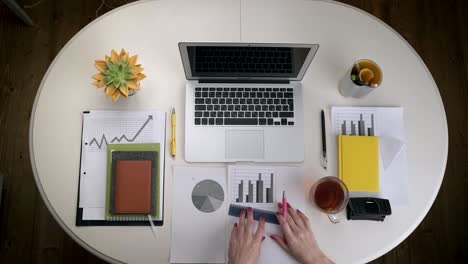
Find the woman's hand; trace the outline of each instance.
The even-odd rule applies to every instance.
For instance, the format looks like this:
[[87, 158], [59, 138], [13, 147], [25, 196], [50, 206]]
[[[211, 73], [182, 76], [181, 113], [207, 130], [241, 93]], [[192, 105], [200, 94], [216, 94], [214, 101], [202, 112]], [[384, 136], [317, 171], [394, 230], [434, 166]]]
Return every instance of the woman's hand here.
[[[321, 251], [313, 235], [309, 220], [302, 212], [291, 207], [288, 202], [287, 206], [288, 214], [287, 220], [285, 221], [282, 213], [277, 212], [276, 215], [281, 227], [284, 237], [277, 235], [271, 235], [270, 237], [278, 243], [284, 250], [298, 261], [304, 264], [319, 263], [332, 263]], [[282, 208], [282, 204], [278, 202], [278, 207]]]
[[257, 264], [260, 253], [261, 242], [266, 238], [263, 236], [264, 230], [265, 220], [263, 216], [261, 216], [258, 223], [258, 227], [254, 235], [253, 232], [253, 211], [251, 207], [247, 211], [247, 218], [245, 210], [242, 210], [239, 219], [239, 223], [236, 223], [233, 228], [231, 234], [228, 257], [229, 257], [228, 264]]

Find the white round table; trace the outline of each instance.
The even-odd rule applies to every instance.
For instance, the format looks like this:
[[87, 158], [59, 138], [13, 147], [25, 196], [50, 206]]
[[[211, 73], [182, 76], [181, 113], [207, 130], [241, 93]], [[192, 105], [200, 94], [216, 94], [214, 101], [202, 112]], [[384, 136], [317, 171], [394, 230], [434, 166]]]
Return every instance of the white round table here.
[[[423, 219], [435, 199], [444, 175], [448, 148], [448, 134], [446, 118], [441, 98], [434, 80], [421, 59], [403, 38], [383, 22], [360, 10], [343, 4], [321, 1], [284, 1], [280, 0], [242, 1], [172, 1], [139, 1], [117, 9], [95, 20], [70, 40], [53, 61], [42, 81], [33, 107], [30, 130], [30, 149], [32, 166], [38, 188], [50, 212], [65, 231], [83, 247], [107, 261], [131, 263], [164, 263], [169, 261], [171, 232], [172, 192], [172, 165], [185, 165], [183, 149], [185, 80], [177, 43], [181, 41], [203, 41], [320, 43], [320, 48], [303, 81], [305, 108], [305, 161], [302, 165], [314, 180], [327, 174], [336, 175], [336, 160], [329, 156], [331, 168], [326, 173], [320, 166], [320, 133], [319, 110], [336, 105], [377, 106], [404, 106], [410, 202], [410, 206], [393, 208], [393, 214], [383, 222], [345, 221], [335, 225], [309, 205], [306, 211], [311, 220], [317, 240], [325, 253], [338, 263], [360, 263], [370, 261], [386, 253], [405, 239]], [[168, 111], [174, 106], [178, 111], [178, 157], [174, 160], [166, 156], [166, 168], [165, 225], [159, 229], [159, 237], [156, 243], [147, 227], [75, 227], [82, 118], [82, 111], [96, 109], [154, 109]], [[122, 48], [138, 55], [148, 77], [142, 83], [142, 91], [132, 98], [114, 103], [100, 91], [93, 87], [91, 77], [96, 71], [93, 65], [95, 59], [101, 58], [112, 50]], [[369, 58], [379, 63], [384, 73], [383, 86], [363, 99], [348, 99], [339, 95], [337, 84], [353, 61], [361, 58]]]

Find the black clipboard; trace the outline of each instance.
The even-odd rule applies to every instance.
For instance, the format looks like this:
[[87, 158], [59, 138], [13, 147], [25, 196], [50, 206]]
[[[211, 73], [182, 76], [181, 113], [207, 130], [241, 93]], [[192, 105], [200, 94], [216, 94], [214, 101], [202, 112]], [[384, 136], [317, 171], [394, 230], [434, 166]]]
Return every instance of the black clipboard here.
[[[82, 135], [80, 146], [81, 146], [80, 151], [80, 167], [78, 181], [77, 203], [76, 218], [75, 225], [78, 226], [150, 226], [149, 220], [141, 221], [119, 221], [97, 220], [83, 220], [83, 208], [79, 208], [80, 195], [81, 169], [82, 153], [83, 139]], [[163, 226], [164, 220], [164, 208], [165, 200], [163, 194], [162, 199], [162, 208], [163, 216], [161, 220], [152, 221], [155, 226]], [[162, 173], [161, 177], [163, 177], [163, 184], [162, 189], [165, 195], [164, 189], [165, 183], [165, 158], [163, 162], [159, 165], [162, 166]], [[84, 119], [84, 115], [90, 113], [90, 111], [83, 111], [82, 130], [82, 134], [83, 136]], [[161, 144], [161, 147], [165, 147], [165, 136], [164, 138], [164, 144]]]

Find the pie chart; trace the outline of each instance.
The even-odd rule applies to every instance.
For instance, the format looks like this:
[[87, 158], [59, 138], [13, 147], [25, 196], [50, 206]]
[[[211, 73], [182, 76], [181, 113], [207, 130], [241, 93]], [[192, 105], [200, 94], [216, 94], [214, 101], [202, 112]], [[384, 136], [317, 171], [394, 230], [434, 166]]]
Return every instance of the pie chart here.
[[192, 201], [195, 207], [200, 211], [206, 213], [212, 213], [220, 208], [224, 200], [224, 193], [223, 189], [220, 184], [213, 180], [204, 180], [197, 183], [193, 189], [192, 194]]

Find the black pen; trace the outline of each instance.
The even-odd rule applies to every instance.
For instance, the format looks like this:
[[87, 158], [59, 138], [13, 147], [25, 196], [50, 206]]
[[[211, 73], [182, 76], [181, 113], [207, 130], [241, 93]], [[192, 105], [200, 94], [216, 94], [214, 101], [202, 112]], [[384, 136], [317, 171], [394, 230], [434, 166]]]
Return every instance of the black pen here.
[[322, 161], [322, 166], [326, 171], [327, 167], [327, 158], [326, 139], [326, 131], [325, 126], [326, 128], [325, 119], [325, 114], [324, 110], [322, 110], [321, 115], [322, 134], [322, 156], [323, 154]]

